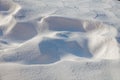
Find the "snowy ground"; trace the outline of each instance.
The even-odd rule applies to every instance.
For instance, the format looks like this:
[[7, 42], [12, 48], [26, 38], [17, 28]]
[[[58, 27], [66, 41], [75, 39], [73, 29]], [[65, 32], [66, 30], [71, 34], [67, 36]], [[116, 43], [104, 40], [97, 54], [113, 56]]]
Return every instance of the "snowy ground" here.
[[47, 0], [0, 0], [0, 80], [120, 80], [120, 13], [120, 1], [114, 0], [51, 0], [53, 1]]

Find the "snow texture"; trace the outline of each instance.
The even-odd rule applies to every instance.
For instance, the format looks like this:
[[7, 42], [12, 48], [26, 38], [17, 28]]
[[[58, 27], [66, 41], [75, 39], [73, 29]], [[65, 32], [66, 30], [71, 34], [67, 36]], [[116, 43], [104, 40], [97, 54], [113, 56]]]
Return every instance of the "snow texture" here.
[[50, 0], [0, 0], [0, 80], [120, 80], [120, 13], [120, 1], [114, 0]]

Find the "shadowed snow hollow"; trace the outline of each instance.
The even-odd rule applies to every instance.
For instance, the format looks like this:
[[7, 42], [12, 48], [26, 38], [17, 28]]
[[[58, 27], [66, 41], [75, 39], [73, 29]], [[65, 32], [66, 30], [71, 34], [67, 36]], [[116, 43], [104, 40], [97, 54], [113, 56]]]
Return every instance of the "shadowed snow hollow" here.
[[12, 40], [16, 41], [14, 40], [18, 41], [16, 40], [20, 41], [27, 40], [37, 35], [37, 30], [35, 29], [37, 29], [35, 25], [35, 24], [28, 22], [20, 22], [16, 23], [12, 29], [4, 36], [6, 36]]
[[5, 16], [10, 15], [16, 14], [16, 13], [21, 7], [17, 4], [15, 3], [11, 0], [7, 1], [9, 0], [0, 0], [0, 17], [2, 13], [2, 15], [7, 15]]

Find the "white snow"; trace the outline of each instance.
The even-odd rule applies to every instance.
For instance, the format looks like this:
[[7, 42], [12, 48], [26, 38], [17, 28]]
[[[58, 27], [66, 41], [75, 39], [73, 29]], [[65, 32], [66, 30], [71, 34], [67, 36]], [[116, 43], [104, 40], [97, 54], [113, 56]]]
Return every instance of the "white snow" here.
[[120, 10], [120, 1], [114, 0], [51, 0], [53, 1], [47, 0], [0, 0], [0, 80], [120, 80], [120, 34], [120, 14], [119, 16]]

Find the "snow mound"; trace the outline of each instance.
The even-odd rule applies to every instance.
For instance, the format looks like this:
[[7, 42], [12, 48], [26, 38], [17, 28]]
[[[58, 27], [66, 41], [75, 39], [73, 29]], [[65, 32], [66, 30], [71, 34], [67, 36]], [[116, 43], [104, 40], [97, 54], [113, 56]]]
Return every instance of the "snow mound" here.
[[[84, 59], [88, 60], [92, 60], [109, 59], [119, 59], [119, 48], [118, 43], [116, 39], [117, 34], [117, 30], [113, 27], [112, 26], [108, 26], [100, 22], [95, 21], [91, 20], [84, 20], [69, 18], [57, 16], [47, 16], [49, 17], [44, 17], [39, 20], [36, 19], [31, 21], [23, 22], [16, 22], [7, 34], [3, 35], [3, 39], [2, 41], [3, 43], [4, 39], [8, 41], [7, 43], [11, 44], [12, 45], [5, 44], [5, 46], [10, 46], [13, 48], [8, 47], [8, 49], [6, 50], [7, 47], [5, 47], [4, 51], [1, 50], [2, 53], [0, 58], [1, 62], [17, 62], [25, 64], [48, 64], [63, 60], [63, 61], [66, 60], [80, 61]], [[114, 49], [113, 47], [114, 45]]]

